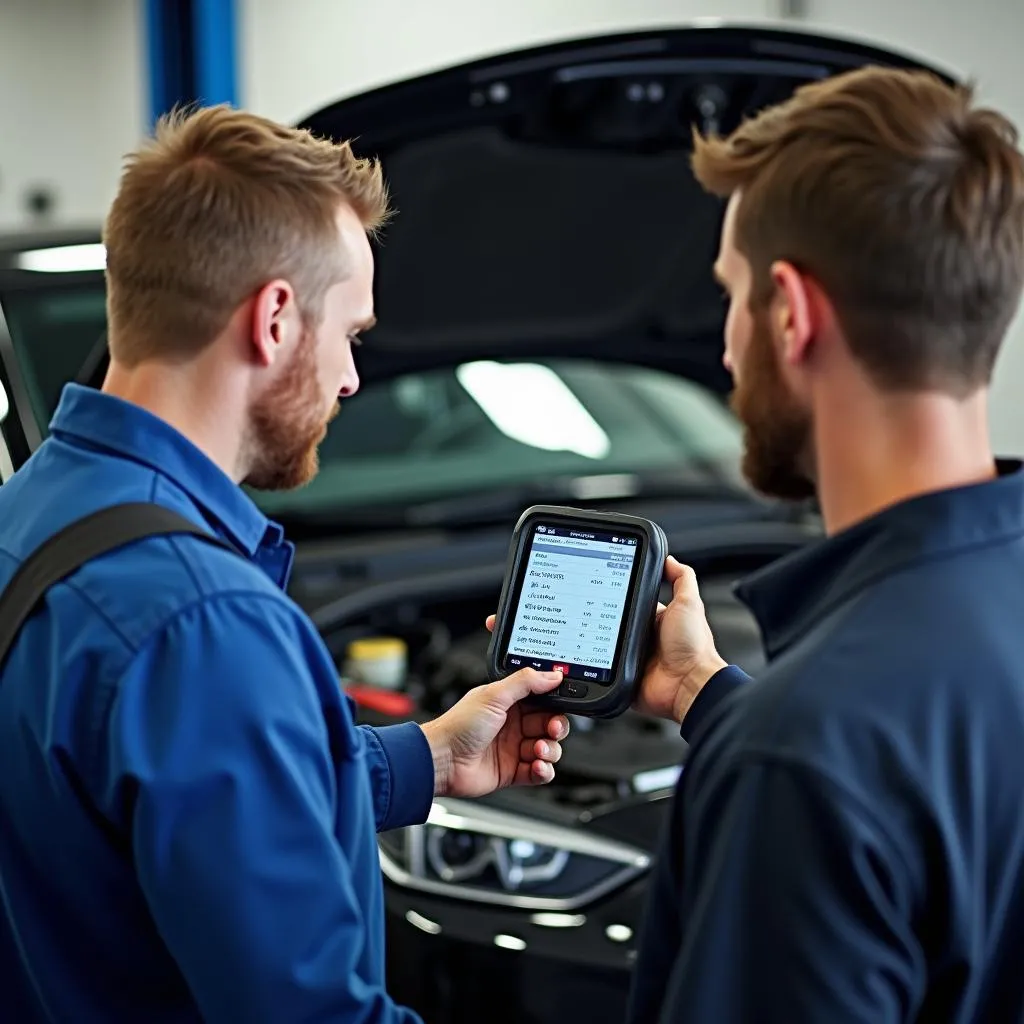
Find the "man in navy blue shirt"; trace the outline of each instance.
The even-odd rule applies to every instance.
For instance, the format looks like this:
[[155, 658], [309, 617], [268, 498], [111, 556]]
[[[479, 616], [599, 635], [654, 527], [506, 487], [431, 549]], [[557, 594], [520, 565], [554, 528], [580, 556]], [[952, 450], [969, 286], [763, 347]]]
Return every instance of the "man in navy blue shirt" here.
[[351, 348], [372, 320], [372, 258], [367, 236], [385, 217], [387, 202], [379, 168], [337, 146], [225, 107], [165, 120], [152, 144], [131, 158], [106, 225], [111, 368], [102, 392], [68, 386], [43, 444], [0, 492], [0, 587], [41, 543], [74, 519], [121, 501], [154, 502], [177, 511], [234, 546], [238, 555], [189, 536], [145, 540], [95, 560], [52, 590], [16, 640], [0, 677], [0, 1020], [14, 1022], [400, 1022], [416, 1018], [391, 1002], [384, 988], [384, 917], [375, 831], [425, 821], [434, 794], [480, 795], [503, 785], [547, 783], [569, 726], [564, 717], [519, 710], [522, 697], [552, 689], [559, 679], [527, 671], [475, 690], [436, 722], [380, 729], [356, 728], [330, 655], [306, 616], [284, 595], [293, 549], [239, 487], [295, 488], [316, 471], [316, 448], [338, 403], [358, 388]]
[[685, 718], [691, 745], [655, 879], [637, 968], [631, 1020], [637, 1024], [1020, 1022], [1024, 1013], [1024, 478], [1020, 463], [994, 461], [987, 428], [987, 397], [995, 358], [1020, 301], [1024, 271], [1024, 160], [1012, 125], [931, 76], [875, 68], [820, 82], [721, 138], [696, 138], [694, 172], [708, 190], [728, 199], [716, 272], [729, 298], [724, 359], [735, 380], [734, 406], [746, 429], [745, 472], [759, 490], [786, 498], [818, 497], [828, 537], [745, 581], [738, 592], [759, 620], [769, 665], [754, 683], [717, 657], [692, 579], [679, 582], [660, 637], [691, 663], [690, 692], [715, 673]]

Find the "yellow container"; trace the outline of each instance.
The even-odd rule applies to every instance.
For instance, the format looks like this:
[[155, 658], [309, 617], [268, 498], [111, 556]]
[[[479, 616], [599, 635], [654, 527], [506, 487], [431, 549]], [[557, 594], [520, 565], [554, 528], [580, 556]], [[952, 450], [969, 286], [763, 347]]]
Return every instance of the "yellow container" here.
[[391, 637], [371, 637], [352, 641], [346, 649], [345, 673], [348, 677], [369, 685], [389, 689], [399, 689], [404, 685], [407, 669], [408, 652], [406, 643], [402, 639]]

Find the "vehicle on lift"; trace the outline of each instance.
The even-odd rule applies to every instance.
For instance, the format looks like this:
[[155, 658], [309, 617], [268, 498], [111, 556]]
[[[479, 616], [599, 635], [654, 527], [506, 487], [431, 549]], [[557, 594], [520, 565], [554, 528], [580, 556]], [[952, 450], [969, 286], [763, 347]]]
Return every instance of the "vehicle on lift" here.
[[[757, 626], [731, 594], [734, 580], [819, 536], [814, 510], [759, 501], [740, 479], [741, 432], [724, 400], [730, 382], [720, 363], [725, 305], [711, 274], [723, 209], [699, 189], [689, 169], [691, 126], [723, 132], [802, 85], [863, 64], [919, 66], [909, 58], [860, 44], [791, 31], [720, 27], [672, 29], [583, 39], [482, 60], [342, 100], [304, 120], [318, 135], [357, 139], [357, 151], [381, 157], [398, 212], [377, 252], [377, 326], [358, 355], [364, 388], [329, 429], [318, 479], [298, 492], [254, 496], [299, 544], [291, 592], [313, 617], [344, 673], [348, 645], [363, 637], [399, 638], [408, 654], [401, 690], [355, 689], [364, 722], [434, 716], [486, 677], [484, 616], [496, 607], [511, 529], [524, 507], [540, 502], [622, 510], [660, 522], [676, 557], [695, 565], [722, 654], [755, 673], [762, 662]], [[609, 722], [577, 721], [554, 784], [471, 801], [437, 800], [427, 824], [378, 837], [389, 919], [389, 984], [393, 995], [431, 1021], [539, 1024], [582, 1017], [595, 1024], [622, 1021], [650, 863], [685, 748], [674, 728], [632, 712]], [[8, 399], [0, 466], [17, 467], [39, 443], [66, 380], [98, 383], [105, 369], [103, 255], [97, 230], [9, 239], [0, 256], [0, 379]]]

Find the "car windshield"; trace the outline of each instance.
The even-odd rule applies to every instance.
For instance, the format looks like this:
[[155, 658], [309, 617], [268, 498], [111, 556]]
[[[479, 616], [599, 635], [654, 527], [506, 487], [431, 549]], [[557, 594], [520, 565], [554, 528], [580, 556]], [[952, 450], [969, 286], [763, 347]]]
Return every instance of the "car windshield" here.
[[[308, 485], [293, 492], [253, 494], [270, 515], [324, 515], [361, 507], [404, 506], [448, 495], [477, 493], [554, 479], [671, 472], [681, 485], [736, 484], [742, 443], [738, 423], [719, 397], [691, 381], [650, 368], [590, 359], [534, 359], [517, 361], [474, 360], [364, 385], [357, 396], [344, 402], [320, 449], [321, 473]], [[44, 432], [65, 382], [76, 377], [106, 329], [102, 287], [89, 287], [25, 290], [4, 296], [4, 315], [33, 409]]]
[[344, 404], [321, 448], [321, 472], [301, 491], [261, 496], [264, 506], [277, 511], [331, 509], [370, 503], [408, 503], [446, 494], [502, 488], [548, 478], [605, 475], [671, 470], [680, 472], [693, 483], [710, 483], [729, 475], [729, 468], [738, 462], [741, 445], [736, 421], [718, 399], [691, 382], [650, 369], [586, 360], [476, 361], [372, 384]]

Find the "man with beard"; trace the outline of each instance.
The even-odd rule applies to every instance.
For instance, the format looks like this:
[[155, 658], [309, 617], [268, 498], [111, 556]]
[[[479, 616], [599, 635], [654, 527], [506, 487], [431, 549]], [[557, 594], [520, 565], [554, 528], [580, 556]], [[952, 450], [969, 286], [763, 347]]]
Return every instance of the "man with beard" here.
[[18, 635], [0, 674], [0, 1013], [4, 1021], [169, 1022], [413, 1021], [384, 991], [383, 900], [375, 832], [425, 820], [435, 793], [475, 797], [501, 786], [550, 782], [568, 726], [565, 717], [519, 710], [522, 697], [551, 689], [561, 678], [527, 671], [475, 690], [434, 723], [357, 729], [329, 653], [308, 619], [284, 594], [293, 551], [240, 487], [293, 488], [312, 478], [328, 418], [359, 386], [351, 348], [372, 321], [372, 256], [367, 237], [387, 216], [387, 199], [379, 167], [355, 158], [350, 150], [227, 107], [164, 119], [152, 142], [130, 158], [106, 224], [110, 370], [102, 391], [67, 386], [45, 442], [0, 492], [0, 586], [49, 537], [100, 507], [146, 501], [178, 512], [235, 550], [188, 535], [150, 537], [95, 559], [52, 589]]
[[715, 673], [686, 716], [692, 746], [675, 797], [640, 949], [630, 1019], [637, 1024], [984, 1022], [1020, 1021], [1024, 1012], [1024, 799], [1024, 475], [1020, 463], [994, 460], [987, 429], [987, 395], [997, 353], [1019, 304], [1024, 276], [1024, 162], [1015, 128], [999, 114], [974, 107], [970, 89], [949, 87], [924, 74], [869, 68], [804, 88], [791, 100], [744, 123], [730, 137], [695, 138], [694, 171], [706, 189], [728, 199], [716, 272], [729, 297], [724, 361], [735, 378], [734, 408], [746, 429], [745, 473], [760, 491], [789, 499], [818, 494], [827, 538], [761, 571], [738, 589], [762, 630], [769, 666], [755, 683], [718, 659], [693, 581], [682, 578], [661, 626], [662, 655], [670, 643], [677, 666], [691, 660], [690, 692]]

